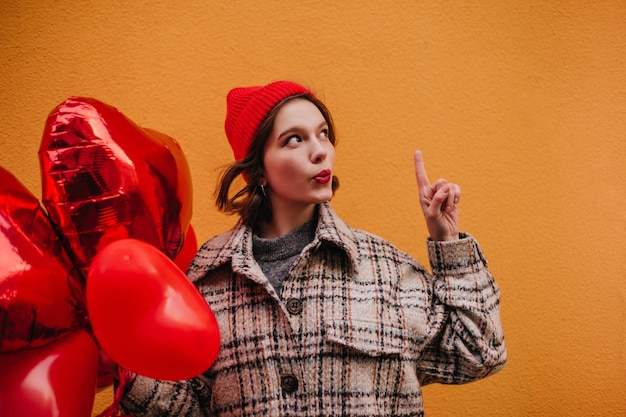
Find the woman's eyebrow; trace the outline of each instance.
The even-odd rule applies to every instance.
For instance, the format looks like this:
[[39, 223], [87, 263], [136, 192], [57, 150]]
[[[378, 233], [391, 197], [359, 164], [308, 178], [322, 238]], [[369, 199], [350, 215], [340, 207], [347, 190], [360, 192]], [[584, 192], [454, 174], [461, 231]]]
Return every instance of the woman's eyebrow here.
[[[288, 134], [300, 131], [305, 130], [305, 127], [301, 125], [294, 125], [287, 128], [282, 132], [278, 134], [277, 139], [279, 139], [283, 137], [287, 134]], [[316, 129], [318, 130], [328, 125], [327, 120], [326, 122], [325, 120], [320, 123]]]
[[280, 139], [286, 135], [289, 134], [302, 130], [302, 127], [298, 125], [294, 126], [292, 126], [286, 129], [282, 132], [278, 134], [277, 139]]

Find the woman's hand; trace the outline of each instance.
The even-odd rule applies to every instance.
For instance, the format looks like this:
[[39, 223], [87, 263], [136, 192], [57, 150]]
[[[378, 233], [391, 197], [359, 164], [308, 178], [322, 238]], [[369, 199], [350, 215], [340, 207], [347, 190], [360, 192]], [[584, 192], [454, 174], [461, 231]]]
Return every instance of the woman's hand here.
[[424, 215], [428, 231], [432, 240], [438, 241], [449, 240], [455, 240], [459, 238], [458, 217], [458, 205], [461, 195], [460, 187], [456, 184], [450, 183], [443, 179], [439, 179], [434, 183], [430, 183], [424, 167], [422, 152], [417, 149], [414, 154], [415, 170], [421, 207]]

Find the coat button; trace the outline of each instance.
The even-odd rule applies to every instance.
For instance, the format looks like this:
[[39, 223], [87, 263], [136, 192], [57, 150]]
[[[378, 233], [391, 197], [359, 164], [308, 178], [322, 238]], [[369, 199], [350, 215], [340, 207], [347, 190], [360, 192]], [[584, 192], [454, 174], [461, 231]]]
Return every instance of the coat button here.
[[293, 375], [286, 375], [282, 377], [281, 378], [281, 386], [283, 390], [287, 393], [292, 393], [298, 390], [298, 379]]
[[286, 305], [287, 311], [291, 314], [296, 315], [301, 313], [303, 309], [303, 302], [299, 299], [293, 298], [291, 298], [286, 301]]

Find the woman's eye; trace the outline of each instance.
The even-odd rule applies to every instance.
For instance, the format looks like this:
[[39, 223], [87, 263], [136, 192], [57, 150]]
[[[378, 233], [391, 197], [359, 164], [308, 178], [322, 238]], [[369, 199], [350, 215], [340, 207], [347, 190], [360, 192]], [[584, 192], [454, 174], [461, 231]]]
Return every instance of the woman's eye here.
[[295, 135], [288, 137], [285, 143], [287, 145], [292, 145], [301, 142], [301, 138], [299, 136]]
[[327, 129], [323, 129], [320, 133], [320, 137], [327, 138], [329, 133], [329, 130]]

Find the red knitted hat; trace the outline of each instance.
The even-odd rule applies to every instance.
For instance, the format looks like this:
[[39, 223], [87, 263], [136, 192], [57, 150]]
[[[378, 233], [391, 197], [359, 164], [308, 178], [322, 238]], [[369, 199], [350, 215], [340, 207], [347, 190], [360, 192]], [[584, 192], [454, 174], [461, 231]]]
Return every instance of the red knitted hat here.
[[304, 93], [313, 96], [312, 92], [306, 88], [293, 82], [285, 81], [277, 81], [264, 86], [242, 87], [232, 89], [227, 96], [227, 110], [225, 122], [225, 129], [228, 141], [233, 151], [234, 156], [237, 161], [245, 157], [249, 150], [257, 130], [260, 125], [274, 107], [283, 100], [291, 96]]

